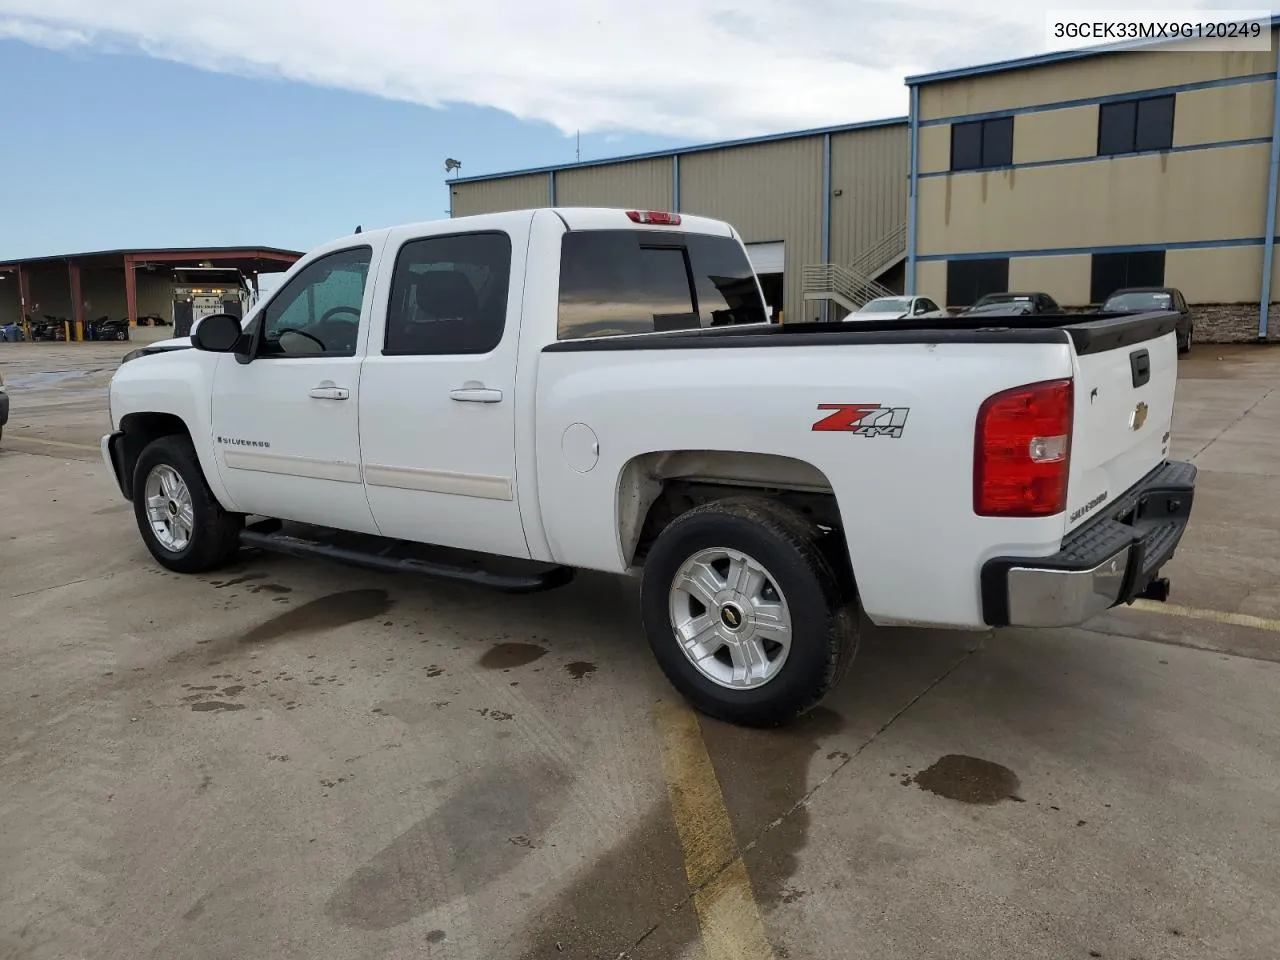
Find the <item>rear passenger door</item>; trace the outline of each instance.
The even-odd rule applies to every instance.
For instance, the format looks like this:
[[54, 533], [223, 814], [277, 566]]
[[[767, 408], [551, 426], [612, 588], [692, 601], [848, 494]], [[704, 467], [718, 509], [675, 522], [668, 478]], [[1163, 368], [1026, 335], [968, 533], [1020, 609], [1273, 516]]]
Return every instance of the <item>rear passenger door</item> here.
[[515, 435], [515, 376], [526, 246], [501, 228], [449, 233], [447, 221], [437, 233], [408, 228], [390, 234], [375, 296], [374, 321], [364, 366], [359, 416], [362, 467], [366, 494], [378, 526], [384, 536], [517, 557], [529, 556], [518, 506]]

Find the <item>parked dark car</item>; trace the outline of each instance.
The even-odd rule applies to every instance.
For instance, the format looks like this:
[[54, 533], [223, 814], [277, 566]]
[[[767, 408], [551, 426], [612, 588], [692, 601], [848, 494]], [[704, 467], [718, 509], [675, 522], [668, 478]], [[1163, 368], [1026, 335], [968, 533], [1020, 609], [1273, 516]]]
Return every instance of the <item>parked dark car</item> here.
[[1033, 303], [1026, 299], [990, 302], [973, 306], [961, 312], [959, 316], [970, 318], [1021, 316], [1033, 315], [1037, 312]]
[[116, 340], [121, 341], [129, 339], [129, 319], [111, 319], [104, 315], [90, 324], [90, 338], [94, 340]]
[[1062, 308], [1051, 296], [1042, 292], [999, 292], [985, 295], [977, 300], [966, 313], [991, 305], [999, 304], [1022, 303], [1028, 305], [1030, 310], [1022, 312], [1035, 315], [1042, 314], [1057, 314], [1062, 312]]
[[1101, 313], [1127, 313], [1157, 311], [1174, 311], [1180, 314], [1176, 329], [1179, 353], [1190, 352], [1194, 331], [1194, 317], [1180, 289], [1169, 287], [1134, 287], [1119, 289], [1109, 295], [1100, 308]]

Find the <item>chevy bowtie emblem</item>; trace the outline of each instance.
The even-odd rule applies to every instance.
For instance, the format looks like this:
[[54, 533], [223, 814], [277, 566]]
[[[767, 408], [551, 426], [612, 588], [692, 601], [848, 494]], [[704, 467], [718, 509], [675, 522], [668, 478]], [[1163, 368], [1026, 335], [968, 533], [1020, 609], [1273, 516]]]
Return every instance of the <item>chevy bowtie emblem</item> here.
[[1135, 431], [1139, 430], [1144, 424], [1147, 418], [1148, 412], [1148, 405], [1144, 402], [1139, 401], [1130, 417], [1130, 428]]

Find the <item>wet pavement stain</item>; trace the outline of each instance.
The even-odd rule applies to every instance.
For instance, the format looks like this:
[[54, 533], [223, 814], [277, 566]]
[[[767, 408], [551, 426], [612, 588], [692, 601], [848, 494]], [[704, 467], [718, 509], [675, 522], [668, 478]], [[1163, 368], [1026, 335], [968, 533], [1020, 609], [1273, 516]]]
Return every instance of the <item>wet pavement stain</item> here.
[[593, 663], [584, 661], [576, 661], [566, 665], [565, 669], [574, 680], [580, 680], [597, 670], [597, 666]]
[[237, 704], [220, 701], [204, 701], [190, 705], [193, 712], [210, 712], [237, 711], [245, 709], [244, 704]]
[[444, 941], [446, 938], [446, 933], [442, 930], [436, 929], [427, 933], [425, 939], [430, 943], [438, 943]]
[[309, 602], [273, 617], [241, 636], [241, 643], [259, 643], [295, 634], [313, 632], [363, 621], [386, 613], [393, 603], [384, 589], [362, 589], [331, 594]]
[[272, 583], [266, 583], [250, 587], [250, 592], [256, 594], [264, 592], [275, 594], [287, 594], [292, 592], [292, 588], [280, 584]]
[[[562, 880], [561, 892], [522, 935], [495, 954], [526, 960], [592, 960], [637, 952], [647, 956], [680, 956], [699, 937], [679, 841], [666, 798], [638, 820], [625, 839], [576, 876]], [[841, 716], [822, 707], [784, 730], [750, 730], [702, 718], [700, 722], [740, 848], [759, 836], [759, 844], [746, 856], [754, 893], [762, 908], [776, 906], [795, 890], [789, 882], [799, 865], [795, 855], [807, 844], [810, 815], [806, 806], [795, 807], [808, 793], [811, 761], [824, 752], [823, 741], [844, 727]], [[783, 821], [761, 835], [779, 816]], [[631, 950], [640, 941], [640, 951]]]
[[492, 670], [517, 668], [532, 663], [548, 653], [547, 648], [534, 644], [514, 642], [497, 644], [486, 652], [478, 662], [481, 667]]
[[217, 589], [222, 589], [247, 583], [253, 581], [267, 578], [267, 573], [249, 573], [235, 578], [223, 581], [210, 581], [213, 586]]
[[994, 804], [1017, 795], [1021, 781], [1012, 770], [994, 762], [964, 755], [946, 755], [916, 775], [912, 781], [921, 788], [938, 796], [969, 804]]
[[104, 516], [133, 510], [133, 505], [130, 503], [123, 503], [96, 510], [92, 513], [97, 516]]
[[326, 903], [326, 915], [345, 926], [376, 931], [395, 927], [456, 898], [476, 895], [515, 867], [533, 851], [507, 842], [513, 834], [534, 838], [543, 834], [562, 812], [562, 799], [573, 779], [567, 768], [542, 759], [514, 763], [510, 761], [488, 768], [450, 796], [434, 813], [407, 830], [347, 878]]

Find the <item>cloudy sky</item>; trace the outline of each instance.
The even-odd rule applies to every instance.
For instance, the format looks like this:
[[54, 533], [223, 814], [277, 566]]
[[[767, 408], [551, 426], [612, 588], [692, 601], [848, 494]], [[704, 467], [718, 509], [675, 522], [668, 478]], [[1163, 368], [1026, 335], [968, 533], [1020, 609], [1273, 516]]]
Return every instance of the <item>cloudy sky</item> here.
[[[905, 114], [904, 75], [1037, 53], [1046, 49], [1045, 13], [1076, 5], [1035, 0], [1004, 4], [953, 0], [541, 0], [203, 0], [0, 0], [0, 80], [8, 91], [25, 90], [42, 104], [38, 119], [26, 106], [8, 106], [0, 119], [26, 128], [36, 150], [84, 147], [84, 138], [66, 140], [66, 128], [97, 123], [101, 108], [87, 106], [115, 83], [125, 87], [115, 106], [134, 139], [117, 124], [95, 149], [127, 152], [159, 117], [154, 109], [143, 118], [141, 102], [191, 89], [187, 110], [212, 101], [244, 118], [244, 135], [264, 137], [254, 155], [259, 167], [279, 163], [299, 173], [309, 191], [308, 162], [322, 169], [325, 159], [274, 138], [264, 114], [322, 116], [333, 137], [325, 146], [354, 162], [353, 138], [382, 137], [369, 118], [387, 112], [386, 126], [420, 125], [425, 132], [411, 149], [435, 154], [414, 169], [440, 168], [444, 156], [465, 150], [464, 175], [574, 159], [579, 130], [587, 157], [669, 145], [744, 136]], [[0, 195], [43, 241], [73, 242], [73, 227], [49, 232], [19, 194]], [[282, 181], [260, 196], [241, 180], [264, 224], [290, 207], [280, 198], [296, 186]], [[210, 160], [183, 152], [202, 177], [244, 167], [224, 149], [221, 168], [202, 169]], [[434, 171], [424, 212], [434, 217], [448, 201]], [[1167, 0], [1155, 9], [1240, 8], [1239, 4]], [[92, 160], [81, 156], [81, 168], [60, 159], [62, 177], [94, 177]], [[370, 187], [366, 205], [373, 214], [400, 210]], [[0, 240], [0, 255], [28, 245], [11, 235]], [[147, 207], [144, 222], [166, 222]], [[33, 161], [32, 175], [51, 176]]]

